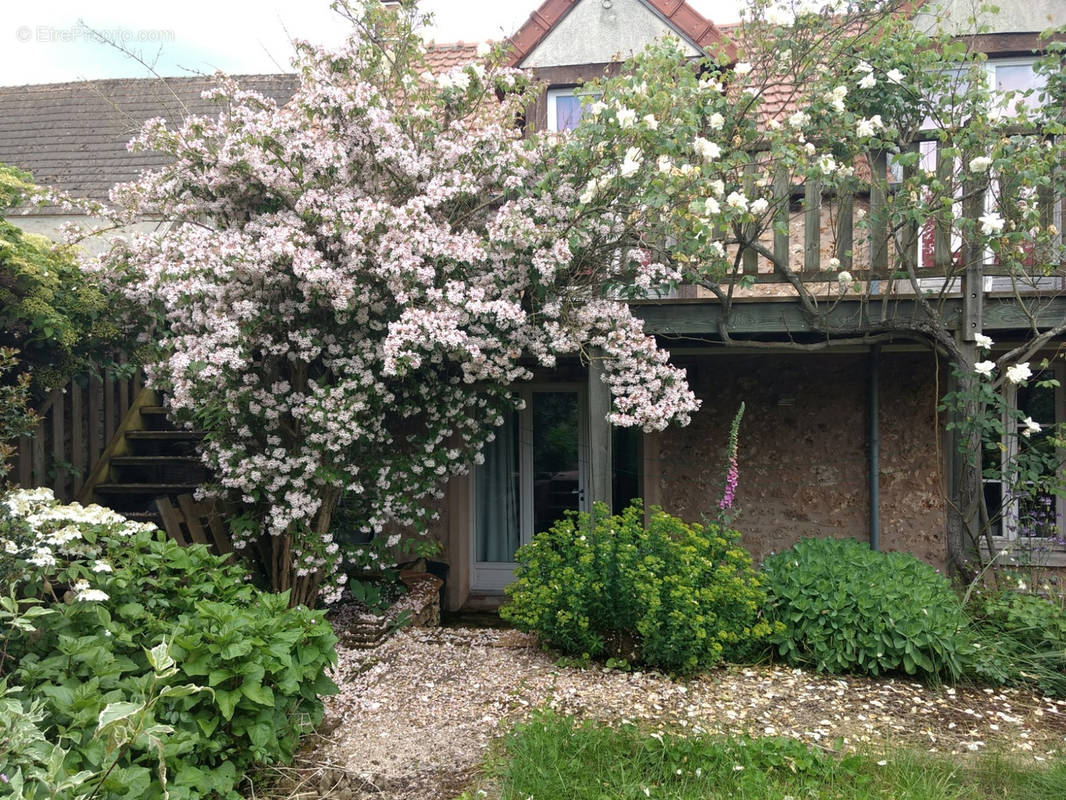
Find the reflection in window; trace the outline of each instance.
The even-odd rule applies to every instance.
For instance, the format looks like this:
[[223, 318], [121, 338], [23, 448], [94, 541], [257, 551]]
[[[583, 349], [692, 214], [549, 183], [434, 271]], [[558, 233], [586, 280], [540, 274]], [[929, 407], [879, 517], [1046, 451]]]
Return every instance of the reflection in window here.
[[583, 92], [573, 89], [550, 89], [547, 95], [547, 125], [549, 130], [560, 131], [573, 130], [579, 124], [587, 110], [588, 104], [601, 96], [597, 93]]

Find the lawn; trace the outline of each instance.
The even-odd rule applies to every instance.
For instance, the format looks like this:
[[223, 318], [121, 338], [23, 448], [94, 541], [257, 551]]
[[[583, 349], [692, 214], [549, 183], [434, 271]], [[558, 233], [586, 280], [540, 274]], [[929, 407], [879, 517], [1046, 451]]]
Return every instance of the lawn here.
[[494, 798], [501, 800], [641, 800], [648, 797], [687, 800], [726, 798], [749, 800], [817, 798], [824, 800], [855, 800], [870, 798], [901, 800], [977, 800], [987, 798], [1041, 799], [1066, 797], [1066, 760], [1023, 763], [1003, 754], [988, 753], [966, 758], [941, 756], [904, 748], [886, 753], [848, 754], [817, 748], [783, 736], [766, 738], [689, 736], [643, 732], [634, 725], [611, 727], [595, 722], [575, 723], [571, 718], [545, 711], [518, 727], [506, 738], [501, 752], [489, 760], [482, 781], [463, 795], [463, 800]]

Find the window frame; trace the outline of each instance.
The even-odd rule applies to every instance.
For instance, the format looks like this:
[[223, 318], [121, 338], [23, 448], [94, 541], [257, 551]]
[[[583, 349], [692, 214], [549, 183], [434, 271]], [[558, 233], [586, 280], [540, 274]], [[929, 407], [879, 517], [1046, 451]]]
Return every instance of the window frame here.
[[[1018, 560], [1018, 555], [1030, 558], [1039, 550], [1042, 559], [1041, 566], [1066, 566], [1066, 545], [1055, 542], [1053, 536], [1021, 536], [1021, 501], [1016, 497], [1001, 504], [1000, 529], [998, 534], [993, 533], [990, 538], [997, 552], [1005, 551], [1014, 560]], [[982, 486], [999, 482], [1001, 498], [1009, 466], [1018, 453], [1019, 441], [1018, 421], [1009, 411], [1017, 410], [1018, 396], [1018, 387], [1009, 383], [1004, 387], [1007, 410], [1002, 420], [1004, 432], [1002, 441], [1001, 476], [998, 480], [994, 478], [982, 478]], [[1050, 422], [1056, 425], [1066, 421], [1066, 364], [1056, 363], [1051, 365], [1043, 372], [1049, 372], [1059, 381], [1054, 398], [1055, 420]], [[1054, 500], [1055, 518], [1058, 535], [1062, 537], [1066, 520], [1066, 497], [1056, 496]]]

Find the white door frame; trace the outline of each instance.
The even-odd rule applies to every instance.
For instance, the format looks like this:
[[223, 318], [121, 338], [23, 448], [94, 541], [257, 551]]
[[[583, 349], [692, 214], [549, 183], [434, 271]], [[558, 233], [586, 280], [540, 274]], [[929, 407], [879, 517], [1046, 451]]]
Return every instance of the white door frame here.
[[[540, 383], [523, 385], [519, 392], [526, 405], [519, 413], [519, 462], [520, 466], [519, 545], [528, 544], [533, 534], [533, 451], [531, 438], [532, 430], [532, 396], [537, 393], [572, 392], [577, 395], [578, 435], [578, 510], [587, 511], [588, 457], [588, 415], [586, 385], [578, 382]], [[502, 595], [506, 586], [513, 582], [516, 562], [477, 562], [477, 482], [475, 470], [471, 469], [469, 484], [469, 510], [470, 591], [475, 594]]]

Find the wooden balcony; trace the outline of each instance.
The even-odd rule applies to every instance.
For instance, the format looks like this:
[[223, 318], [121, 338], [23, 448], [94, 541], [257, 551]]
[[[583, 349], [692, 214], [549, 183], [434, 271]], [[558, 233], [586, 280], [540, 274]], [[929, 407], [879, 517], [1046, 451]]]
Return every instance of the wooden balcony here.
[[[635, 302], [636, 313], [646, 320], [649, 331], [666, 335], [711, 335], [722, 331], [723, 317], [729, 332], [741, 335], [779, 334], [792, 335], [873, 329], [890, 318], [934, 320], [968, 340], [977, 331], [1046, 328], [1061, 324], [1066, 315], [1066, 265], [1061, 232], [1049, 248], [1027, 253], [1021, 268], [1001, 265], [977, 243], [968, 241], [956, 219], [977, 220], [988, 211], [998, 211], [1009, 220], [1009, 209], [998, 206], [992, 195], [1008, 194], [999, 178], [993, 178], [994, 193], [982, 190], [979, 180], [964, 169], [968, 159], [946, 153], [933, 134], [924, 135], [906, 146], [919, 155], [919, 167], [894, 168], [887, 153], [873, 153], [853, 165], [860, 179], [854, 192], [843, 194], [825, 189], [819, 181], [800, 182], [784, 172], [774, 172], [770, 218], [759, 228], [723, 231], [734, 271], [713, 285], [682, 285], [670, 297]], [[929, 218], [922, 222], [896, 222], [902, 215], [892, 213], [904, 179], [920, 168], [932, 172], [954, 191], [953, 217]], [[1042, 226], [1054, 225], [1060, 232], [1066, 219], [1066, 200], [1042, 190], [1037, 196]], [[749, 190], [754, 190], [754, 175], [770, 173], [765, 153], [755, 153]], [[1006, 129], [1004, 135], [1031, 136], [1036, 144], [1041, 139], [1022, 129]], [[853, 279], [842, 286], [839, 278], [845, 270]]]

